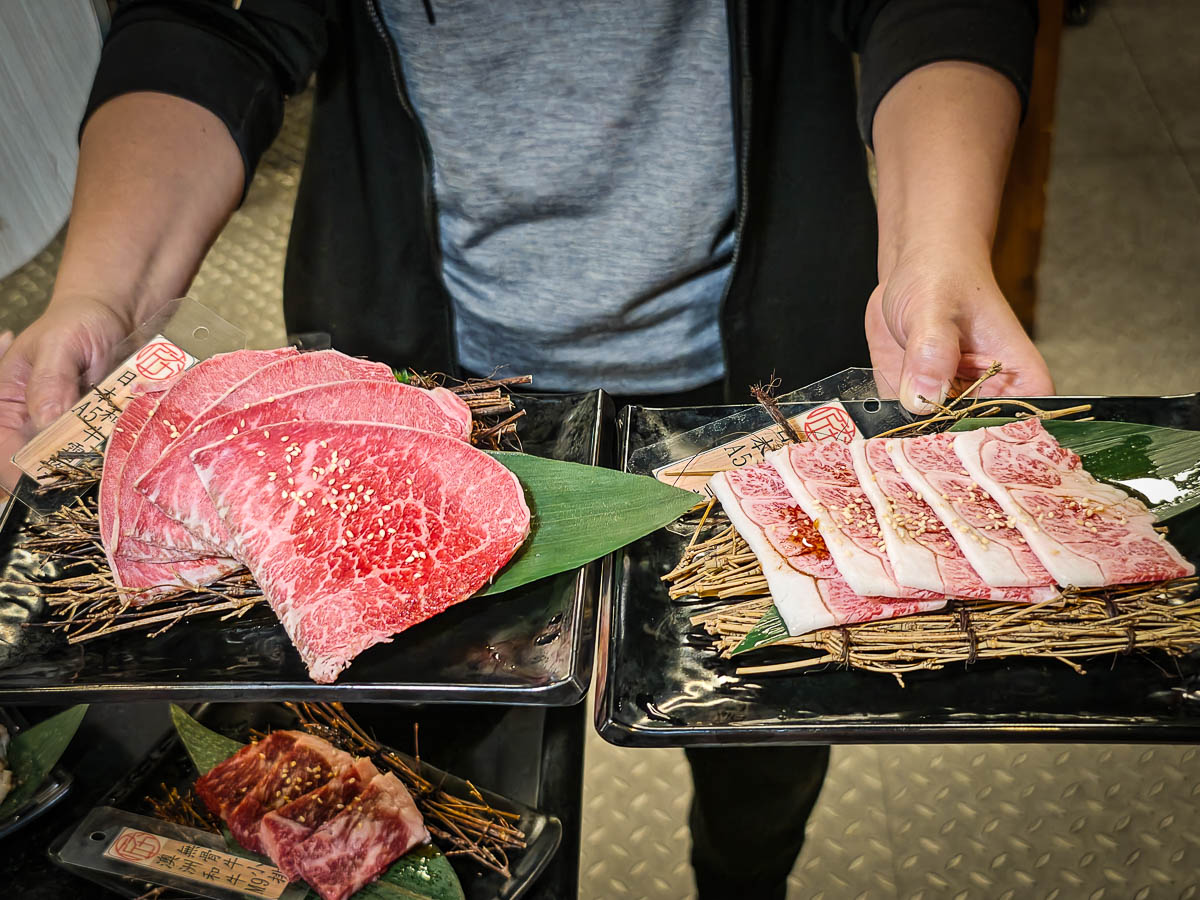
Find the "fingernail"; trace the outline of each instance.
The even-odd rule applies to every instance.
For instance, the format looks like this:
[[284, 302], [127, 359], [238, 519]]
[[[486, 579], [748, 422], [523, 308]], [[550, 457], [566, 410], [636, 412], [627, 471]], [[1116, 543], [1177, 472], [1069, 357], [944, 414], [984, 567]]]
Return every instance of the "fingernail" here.
[[948, 388], [948, 384], [926, 376], [917, 376], [911, 380], [905, 395], [910, 398], [911, 408], [922, 413], [927, 413], [933, 411], [933, 403], [940, 404], [944, 403]]

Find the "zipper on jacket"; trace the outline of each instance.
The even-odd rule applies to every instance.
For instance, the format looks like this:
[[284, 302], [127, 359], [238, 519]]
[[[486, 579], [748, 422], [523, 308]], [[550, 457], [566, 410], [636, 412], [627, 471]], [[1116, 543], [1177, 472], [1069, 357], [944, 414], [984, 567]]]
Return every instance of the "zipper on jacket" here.
[[[730, 38], [731, 101], [734, 105], [732, 111], [735, 125], [737, 145], [736, 150], [738, 178], [735, 220], [735, 241], [731, 258], [730, 273], [723, 291], [718, 312], [719, 323], [723, 324], [727, 302], [737, 273], [749, 198], [749, 174], [748, 163], [750, 142], [751, 96], [751, 83], [749, 68], [748, 10], [746, 0], [730, 0], [726, 8]], [[724, 365], [727, 399], [732, 399], [728, 343], [723, 334], [721, 344]]]
[[364, 0], [370, 19], [387, 50], [394, 89], [401, 106], [412, 122], [419, 135], [424, 184], [424, 204], [426, 231], [432, 247], [433, 263], [437, 280], [447, 301], [447, 349], [454, 368], [458, 368], [454, 323], [453, 302], [445, 285], [442, 272], [442, 251], [437, 221], [437, 208], [432, 176], [432, 147], [422, 123], [411, 103], [401, 71], [399, 56], [393, 39], [384, 22], [378, 7], [378, 0]]

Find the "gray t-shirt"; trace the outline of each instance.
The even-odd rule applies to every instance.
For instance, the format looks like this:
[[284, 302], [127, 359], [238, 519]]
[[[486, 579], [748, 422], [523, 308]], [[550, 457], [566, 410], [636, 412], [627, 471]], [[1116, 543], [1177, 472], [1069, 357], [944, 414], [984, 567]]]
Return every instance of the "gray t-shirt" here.
[[642, 4], [612, 0], [435, 1], [436, 24], [429, 23], [421, 0], [381, 0], [381, 10], [398, 47], [410, 98], [432, 145], [444, 277], [453, 301], [458, 356], [464, 367], [482, 373], [502, 365], [511, 372], [532, 373], [539, 387], [564, 390], [604, 387], [614, 392], [684, 391], [724, 375], [717, 311], [731, 267], [736, 186], [725, 6], [723, 0], [654, 0]]

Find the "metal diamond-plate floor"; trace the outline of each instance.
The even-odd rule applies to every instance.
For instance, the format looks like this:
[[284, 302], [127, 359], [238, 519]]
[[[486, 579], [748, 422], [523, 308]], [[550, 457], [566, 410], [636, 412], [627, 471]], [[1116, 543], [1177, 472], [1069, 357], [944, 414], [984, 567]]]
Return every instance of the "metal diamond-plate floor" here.
[[[839, 900], [843, 898], [1103, 900], [1200, 899], [1200, 753], [1182, 746], [990, 745], [835, 747], [831, 768], [791, 881], [791, 900]], [[1054, 172], [1050, 184], [1039, 318], [1042, 345], [1062, 393], [1176, 392], [1200, 389], [1200, 364], [1192, 351], [1200, 327], [1196, 247], [1200, 245], [1200, 148], [1190, 79], [1180, 80], [1182, 103], [1171, 100], [1167, 55], [1186, 68], [1185, 42], [1154, 39], [1171, 17], [1157, 17], [1150, 4], [1113, 0], [1086, 29], [1068, 31], [1063, 56]], [[587, 743], [580, 895], [587, 900], [675, 900], [692, 896], [686, 821], [691, 779], [681, 751], [618, 749], [592, 735]], [[191, 293], [246, 330], [251, 346], [277, 346], [283, 335], [280, 308], [281, 268], [307, 123], [308, 96], [291, 101], [283, 133], [266, 157], [245, 203], [206, 260]], [[61, 246], [58, 241], [25, 268], [0, 282], [0, 330], [27, 325], [46, 302]], [[1167, 6], [1200, 28], [1200, 6], [1163, 2]], [[1127, 124], [1150, 121], [1163, 110], [1176, 133]], [[1151, 77], [1140, 79], [1133, 51], [1155, 57]], [[1129, 301], [1136, 296], [1138, 314], [1131, 317]], [[1091, 96], [1103, 85], [1103, 103]]]
[[[1200, 897], [1200, 752], [1179, 746], [993, 745], [834, 747], [830, 771], [807, 831], [807, 843], [789, 881], [791, 900], [841, 900], [847, 898], [1006, 900], [1020, 898], [1109, 900]], [[687, 857], [689, 848], [686, 818], [690, 789], [688, 768], [681, 751], [619, 749], [592, 735], [587, 750], [581, 880], [583, 899], [638, 898], [665, 900], [694, 897]]]

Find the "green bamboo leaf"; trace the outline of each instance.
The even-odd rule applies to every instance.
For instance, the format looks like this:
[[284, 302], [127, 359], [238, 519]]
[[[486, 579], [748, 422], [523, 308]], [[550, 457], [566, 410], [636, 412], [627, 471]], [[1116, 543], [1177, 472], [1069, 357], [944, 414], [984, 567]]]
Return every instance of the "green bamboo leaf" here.
[[[1200, 505], [1200, 432], [1116, 421], [1079, 422], [1049, 419], [1043, 423], [1049, 433], [1080, 456], [1085, 468], [1096, 478], [1114, 484], [1141, 497], [1161, 522]], [[1014, 421], [1010, 418], [961, 419], [949, 430], [962, 431]]]
[[[365, 886], [353, 895], [354, 900], [464, 900], [464, 894], [456, 874], [444, 854], [431, 844], [416, 848], [398, 860], [376, 881]], [[209, 729], [190, 716], [179, 706], [172, 704], [170, 710], [171, 718], [182, 743], [199, 772], [203, 775], [245, 745]], [[223, 829], [226, 841], [232, 850], [247, 852], [234, 841], [228, 831]], [[316, 894], [310, 890], [305, 899], [319, 900]]]
[[200, 774], [205, 774], [218, 764], [231, 756], [245, 745], [209, 729], [199, 723], [176, 704], [171, 704], [170, 709], [171, 719], [188, 754]]
[[366, 900], [370, 898], [403, 900], [464, 900], [464, 891], [447, 857], [436, 846], [426, 845], [411, 852], [393, 864], [379, 880], [365, 887], [354, 895], [354, 900]]
[[494, 452], [490, 454], [514, 473], [522, 484], [531, 512], [531, 535], [513, 559], [480, 594], [495, 594], [545, 577], [578, 568], [672, 522], [700, 500], [695, 493], [675, 488], [650, 477], [512, 452]]
[[739, 644], [732, 650], [731, 654], [735, 655], [773, 644], [789, 636], [786, 626], [776, 607], [772, 605], [755, 626], [750, 630]]
[[32, 798], [56, 764], [75, 734], [88, 708], [85, 703], [68, 709], [16, 734], [9, 745], [7, 763], [13, 774], [13, 788], [0, 806], [0, 821], [18, 812]]

